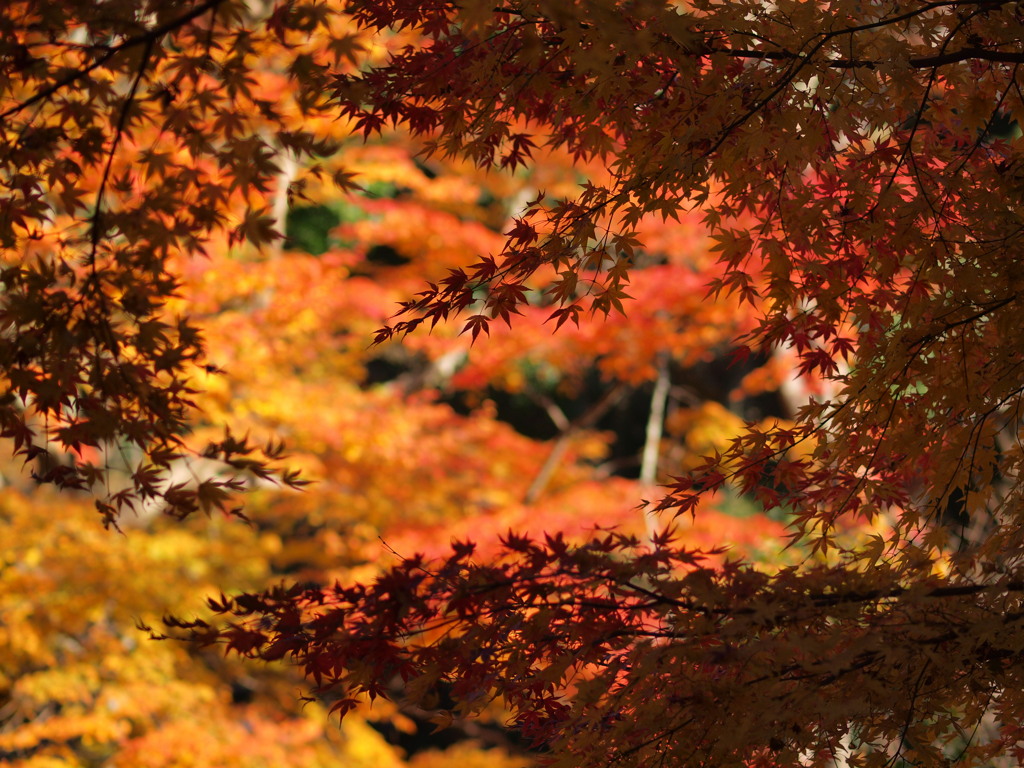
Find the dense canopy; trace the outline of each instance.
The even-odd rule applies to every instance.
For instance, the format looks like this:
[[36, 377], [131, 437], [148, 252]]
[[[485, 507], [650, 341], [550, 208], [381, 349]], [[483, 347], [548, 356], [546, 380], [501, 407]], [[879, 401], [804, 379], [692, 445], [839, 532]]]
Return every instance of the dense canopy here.
[[[343, 238], [388, 222], [371, 263], [304, 261], [297, 273], [320, 278], [325, 263], [379, 278], [386, 261], [410, 279], [400, 315], [378, 322], [380, 349], [406, 333], [435, 376], [456, 358], [453, 324], [484, 350], [493, 343], [503, 386], [513, 387], [516, 333], [533, 342], [540, 319], [572, 341], [529, 349], [532, 373], [595, 350], [602, 380], [660, 383], [699, 359], [698, 339], [771, 377], [791, 361], [806, 393], [786, 419], [749, 419], [731, 441], [704, 441], [705, 458], [681, 460], [658, 502], [647, 465], [648, 536], [602, 532], [591, 541], [510, 533], [483, 552], [462, 541], [439, 563], [412, 555], [374, 580], [341, 577], [213, 601], [227, 620], [171, 621], [194, 638], [255, 657], [296, 661], [319, 695], [343, 712], [378, 694], [463, 715], [491, 711], [496, 698], [527, 737], [560, 765], [938, 765], [1018, 760], [1024, 723], [1020, 405], [1023, 333], [1016, 310], [1021, 289], [1024, 17], [1015, 2], [672, 2], [645, 0], [423, 3], [418, 0], [11, 3], [0, 14], [0, 181], [3, 189], [2, 430], [41, 481], [92, 492], [108, 523], [153, 506], [177, 514], [231, 507], [230, 491], [298, 478], [275, 466], [277, 443], [262, 453], [233, 436], [196, 444], [190, 408], [208, 368], [200, 301], [187, 300], [198, 254], [280, 250], [288, 205], [336, 193], [371, 215], [339, 222]], [[424, 180], [388, 196], [339, 162], [358, 140], [384, 143], [399, 135], [419, 152], [416, 168], [460, 170], [507, 181], [505, 208], [475, 229], [453, 198], [437, 236], [459, 229], [459, 242], [420, 262], [400, 254], [430, 241], [398, 226], [412, 220], [402, 195], [427, 196]], [[798, 559], [774, 568], [722, 560], [686, 539], [687, 525], [732, 494], [786, 521]], [[450, 493], [484, 509], [493, 504], [467, 482]], [[351, 483], [358, 450], [340, 447], [337, 468]], [[275, 289], [257, 274], [252, 302], [275, 304]], [[598, 421], [563, 417], [563, 438]], [[359, 293], [339, 288], [343, 308], [357, 315]], [[366, 484], [384, 500], [398, 475]], [[678, 237], [712, 244], [680, 255]], [[280, 257], [264, 265], [275, 276], [295, 265]], [[461, 382], [491, 375], [467, 362]], [[525, 490], [530, 504], [548, 487], [547, 478]], [[643, 335], [617, 314], [643, 317]], [[652, 417], [649, 446], [662, 435]]]

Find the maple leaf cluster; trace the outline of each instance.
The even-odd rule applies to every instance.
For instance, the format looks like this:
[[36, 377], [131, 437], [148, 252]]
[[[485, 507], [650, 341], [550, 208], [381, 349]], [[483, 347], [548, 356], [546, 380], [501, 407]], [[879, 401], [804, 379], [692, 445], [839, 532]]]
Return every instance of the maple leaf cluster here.
[[[702, 231], [691, 218], [676, 226], [648, 225], [660, 266], [634, 281], [652, 307], [650, 324], [617, 323], [618, 344], [591, 324], [552, 338], [544, 309], [525, 311], [520, 334], [506, 336], [489, 360], [450, 327], [403, 347], [367, 348], [367, 341], [394, 310], [394, 303], [481, 254], [500, 249], [510, 213], [537, 186], [567, 195], [575, 191], [573, 160], [553, 153], [543, 167], [498, 177], [456, 160], [424, 162], [406, 132], [393, 132], [366, 143], [346, 141], [350, 124], [305, 114], [300, 126], [340, 150], [324, 158], [276, 144], [271, 147], [273, 170], [262, 188], [221, 198], [227, 223], [201, 245], [158, 252], [175, 295], [151, 295], [154, 322], [196, 328], [194, 359], [170, 358], [158, 379], [148, 377], [144, 354], [130, 372], [151, 386], [189, 380], [180, 423], [163, 419], [171, 448], [126, 438], [115, 419], [112, 433], [93, 434], [89, 422], [68, 428], [83, 390], [69, 396], [60, 421], [35, 409], [31, 387], [17, 406], [36, 442], [0, 463], [0, 584], [0, 759], [16, 765], [250, 765], [317, 766], [342, 762], [377, 766], [522, 765], [526, 758], [500, 725], [506, 714], [492, 706], [482, 730], [456, 726], [461, 743], [439, 750], [455, 736], [430, 737], [432, 714], [414, 706], [358, 708], [339, 729], [325, 718], [337, 696], [326, 691], [301, 708], [295, 700], [299, 674], [148, 640], [139, 626], [159, 626], [163, 614], [190, 615], [217, 590], [256, 592], [283, 579], [310, 585], [372, 577], [391, 556], [378, 537], [397, 551], [446, 553], [451, 535], [471, 531], [481, 557], [498, 549], [505, 529], [561, 528], [574, 543], [589, 539], [596, 521], [642, 533], [646, 522], [634, 507], [647, 486], [610, 473], [612, 451], [631, 459], [600, 423], [601, 414], [625, 418], [625, 392], [644, 408], [654, 362], [670, 338], [676, 377], [722, 353], [746, 319], [700, 303], [705, 271], [713, 268]], [[110, 173], [133, 173], [144, 163], [160, 169], [136, 185], [154, 194], [187, 160], [156, 119], [137, 123], [115, 144]], [[729, 518], [710, 510], [686, 537], [712, 549], [729, 542], [745, 553], [760, 549], [759, 532], [780, 527], [763, 517]], [[275, 42], [252, 57], [251, 89], [261, 100], [273, 98], [298, 128]], [[208, 137], [254, 129], [266, 140], [270, 116], [244, 112], [192, 114], [193, 126]], [[254, 449], [277, 456], [282, 435], [290, 448], [286, 466], [319, 481], [301, 494], [278, 491]], [[501, 420], [490, 396], [526, 394], [535, 412]], [[89, 503], [98, 498], [103, 512], [125, 535], [112, 537], [90, 527]], [[5, 251], [10, 263], [32, 270], [56, 251]], [[224, 525], [216, 508], [233, 510], [244, 487], [248, 527]], [[553, 422], [553, 440], [532, 439], [516, 430], [539, 417]], [[593, 377], [604, 392], [582, 418], [571, 413]], [[651, 470], [662, 475], [677, 459], [655, 439]], [[84, 344], [61, 351], [67, 371], [79, 376]], [[246, 212], [266, 208], [287, 240], [262, 238], [270, 219]], [[62, 256], [70, 264], [86, 263], [89, 253], [69, 247]], [[180, 518], [197, 508], [210, 513], [201, 520], [165, 520], [160, 512]], [[53, 480], [67, 492], [59, 498], [33, 486]], [[345, 195], [353, 172], [367, 191]], [[139, 286], [130, 302], [139, 302], [159, 286]], [[165, 96], [153, 110], [184, 107]], [[58, 211], [60, 226], [74, 226], [72, 214]], [[103, 206], [121, 204], [113, 191], [103, 194]], [[41, 310], [26, 296], [19, 305], [35, 314]], [[118, 279], [132, 285], [138, 277], [128, 268]], [[26, 479], [19, 465], [27, 458], [35, 477]], [[132, 216], [163, 215], [143, 205]], [[100, 247], [123, 242], [111, 231]], [[334, 31], [353, 31], [332, 15]], [[684, 317], [694, 332], [672, 327]], [[236, 24], [259, 22], [243, 13]], [[73, 186], [89, 193], [88, 179]]]
[[[537, 0], [422, 4], [413, 0], [253, 3], [230, 0], [48, 4], [22, 0], [0, 12], [0, 179], [3, 193], [0, 432], [41, 481], [91, 493], [108, 523], [128, 512], [231, 509], [233, 492], [299, 479], [274, 470], [278, 443], [216, 435], [228, 421], [267, 439], [280, 429], [330, 491], [303, 501], [254, 501], [253, 526], [266, 532], [275, 509], [313, 542], [281, 556], [282, 571], [311, 571], [319, 581], [212, 599], [214, 617], [168, 620], [172, 629], [247, 657], [294, 660], [322, 697], [344, 715], [366, 698], [397, 697], [419, 710], [475, 715], [500, 702], [529, 740], [561, 765], [938, 765], [1020, 760], [1024, 707], [1021, 692], [1020, 356], [1021, 136], [1024, 15], [1010, 2], [644, 2]], [[523, 519], [553, 500], [587, 499], [607, 445], [596, 428], [626, 390], [649, 385], [649, 412], [634, 489], [650, 497], [659, 478], [667, 491], [633, 519], [643, 530], [593, 536], [493, 534], [495, 510]], [[459, 541], [439, 562], [412, 555], [391, 569], [339, 573], [302, 564], [408, 520], [445, 525], [458, 505], [481, 516], [481, 546]], [[771, 570], [724, 559], [719, 547], [688, 544], [683, 523], [731, 495], [786, 521], [797, 560]], [[526, 397], [556, 427], [549, 454], [486, 410], [494, 393]], [[316, 254], [291, 252], [282, 238], [301, 201], [324, 201], [328, 186], [345, 205], [313, 209], [335, 219]], [[671, 384], [730, 352], [752, 365], [716, 399]], [[790, 412], [766, 419], [738, 415], [745, 397], [785, 389]], [[210, 350], [242, 369], [230, 388], [211, 379]], [[596, 379], [607, 391], [577, 414], [566, 405]], [[377, 328], [380, 357], [366, 356], [352, 340]], [[348, 543], [335, 532], [337, 505], [352, 505]], [[375, 388], [374, 370], [391, 364], [403, 371]], [[252, 344], [265, 324], [282, 329], [276, 341]], [[415, 146], [418, 161], [394, 146], [396, 135]], [[349, 135], [366, 145], [338, 152]]]
[[[3, 361], [5, 376], [1, 430], [42, 481], [76, 489], [110, 488], [97, 496], [97, 507], [110, 523], [122, 509], [156, 502], [180, 515], [222, 504], [222, 488], [190, 488], [166, 483], [166, 468], [183, 458], [195, 390], [189, 382], [207, 363], [201, 331], [174, 305], [180, 284], [169, 263], [179, 254], [202, 253], [215, 238], [267, 243], [279, 237], [261, 194], [276, 184], [278, 153], [322, 154], [327, 148], [301, 121], [318, 113], [316, 73], [305, 48], [284, 48], [268, 88], [255, 82], [248, 63], [272, 41], [280, 43], [299, 26], [308, 35], [330, 23], [325, 10], [258, 17], [242, 3], [211, 0], [200, 2], [87, 4], [11, 3], [3, 12], [5, 79], [0, 89], [4, 198], [0, 240], [4, 250]], [[259, 450], [228, 438], [209, 453], [247, 460], [247, 471], [265, 479], [270, 471]], [[108, 482], [112, 469], [128, 476], [122, 488]], [[77, 455], [78, 461], [50, 461], [50, 453]], [[273, 93], [294, 81], [283, 102]], [[259, 33], [250, 23], [263, 21]]]
[[[643, 559], [685, 551], [658, 539], [650, 555], [616, 550], [614, 574], [588, 560], [596, 543], [577, 549], [506, 541], [507, 568], [464, 563], [464, 550], [435, 571], [415, 560], [357, 591], [269, 594], [263, 602], [218, 605], [224, 612], [273, 618], [280, 631], [246, 635], [243, 653], [288, 653], [322, 686], [377, 695], [392, 674], [408, 680], [407, 695], [428, 704], [440, 684], [453, 687], [464, 710], [493, 695], [503, 698], [521, 724], [567, 763], [737, 764], [984, 760], [1016, 750], [1020, 716], [1012, 648], [992, 645], [990, 621], [1007, 628], [999, 638], [1015, 648], [1019, 541], [1017, 330], [1011, 309], [1017, 299], [1018, 218], [1012, 169], [1019, 163], [1021, 20], [1014, 5], [998, 3], [942, 3], [894, 9], [880, 4], [708, 4], [524, 3], [511, 7], [356, 3], [352, 14], [365, 29], [419, 29], [425, 40], [335, 80], [334, 99], [365, 137], [395, 122], [422, 136], [428, 152], [490, 168], [531, 164], [532, 143], [602, 167], [574, 195], [534, 197], [514, 218], [503, 250], [430, 284], [378, 338], [385, 339], [468, 312], [467, 330], [481, 345], [493, 322], [524, 313], [533, 278], [546, 270], [552, 324], [618, 310], [636, 271], [638, 227], [649, 216], [671, 219], [697, 208], [712, 236], [721, 274], [711, 280], [712, 295], [733, 295], [761, 315], [746, 333], [746, 352], [792, 354], [797, 371], [828, 383], [788, 424], [754, 424], [675, 482], [657, 506], [665, 514], [696, 512], [708, 493], [733, 487], [789, 514], [794, 536], [820, 554], [826, 566], [767, 575], [740, 567], [718, 574], [697, 563], [677, 563], [669, 576], [650, 573]], [[849, 518], [890, 525], [869, 544], [847, 545], [837, 533]], [[639, 608], [617, 590], [625, 580], [653, 593]], [[234, 643], [249, 629], [210, 633]]]

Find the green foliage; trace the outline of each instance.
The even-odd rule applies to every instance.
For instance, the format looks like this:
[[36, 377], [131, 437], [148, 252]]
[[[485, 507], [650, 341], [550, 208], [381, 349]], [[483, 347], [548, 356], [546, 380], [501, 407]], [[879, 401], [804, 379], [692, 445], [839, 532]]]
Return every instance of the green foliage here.
[[342, 222], [340, 215], [329, 206], [321, 205], [293, 208], [288, 211], [284, 235], [289, 247], [315, 255], [321, 255], [333, 245], [330, 233], [332, 229]]

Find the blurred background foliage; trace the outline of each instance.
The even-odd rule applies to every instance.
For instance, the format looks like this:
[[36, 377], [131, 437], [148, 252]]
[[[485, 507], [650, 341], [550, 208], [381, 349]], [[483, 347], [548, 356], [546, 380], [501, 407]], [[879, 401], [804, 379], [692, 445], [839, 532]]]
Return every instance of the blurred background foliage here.
[[[656, 485], [724, 447], [746, 421], [785, 420], [817, 382], [793, 379], [787, 354], [733, 364], [734, 340], [753, 327], [759, 309], [705, 298], [717, 267], [698, 219], [642, 222], [644, 245], [633, 273], [627, 317], [588, 318], [553, 333], [539, 275], [531, 308], [511, 326], [472, 346], [457, 321], [400, 341], [371, 347], [374, 331], [427, 282], [500, 247], [511, 216], [541, 190], [558, 199], [601, 171], [550, 153], [529, 170], [489, 175], [467, 164], [419, 157], [421, 146], [398, 132], [365, 143], [342, 140], [347, 126], [323, 126], [340, 149], [311, 168], [282, 156], [280, 184], [270, 193], [284, 239], [260, 250], [227, 242], [175, 265], [184, 287], [169, 311], [191, 314], [205, 329], [209, 356], [222, 371], [195, 371], [200, 406], [195, 418], [196, 446], [227, 428], [256, 440], [285, 440], [293, 466], [312, 482], [304, 492], [284, 492], [267, 483], [249, 488], [242, 519], [220, 516], [170, 520], [155, 503], [121, 519], [119, 531], [103, 530], [87, 496], [57, 495], [34, 487], [23, 467], [7, 458], [0, 476], [0, 762], [21, 768], [119, 767], [300, 768], [324, 766], [514, 768], [530, 761], [495, 709], [490, 719], [434, 733], [429, 713], [378, 703], [340, 725], [325, 718], [329, 701], [303, 699], [302, 680], [285, 667], [252, 665], [148, 636], [165, 615], [203, 615], [205, 600], [224, 591], [255, 591], [275, 583], [365, 580], [400, 555], [444, 553], [453, 538], [475, 540], [483, 558], [509, 528], [539, 534], [557, 529], [579, 542], [596, 527], [617, 527], [642, 538], [662, 524], [645, 516], [640, 500], [657, 496]], [[747, 556], [768, 564], [791, 562], [799, 554], [780, 550], [785, 521], [765, 518], [751, 499], [726, 493], [677, 530], [690, 546], [727, 549], [717, 558]], [[97, 461], [111, 468], [132, 466], [129, 447], [110, 445], [88, 457], [53, 454], [48, 462]], [[197, 459], [175, 466], [172, 482], [188, 484], [221, 471], [213, 462]], [[354, 174], [362, 189], [342, 194], [324, 180], [337, 171]]]

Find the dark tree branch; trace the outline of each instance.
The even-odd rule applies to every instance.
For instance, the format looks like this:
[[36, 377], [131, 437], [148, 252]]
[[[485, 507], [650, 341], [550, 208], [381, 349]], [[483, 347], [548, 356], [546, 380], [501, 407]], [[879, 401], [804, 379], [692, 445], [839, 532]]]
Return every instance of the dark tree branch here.
[[[928, 69], [969, 60], [977, 60], [997, 63], [1024, 64], [1024, 51], [1000, 51], [977, 47], [968, 47], [931, 56], [915, 57], [908, 60], [910, 66], [917, 69]], [[761, 60], [788, 61], [800, 60], [807, 62], [807, 57], [792, 51], [767, 51], [710, 48], [700, 51], [700, 55], [724, 55], [737, 58], [745, 58]], [[853, 69], [857, 68], [876, 69], [882, 62], [866, 59], [833, 59], [826, 62], [828, 68], [843, 69]]]
[[18, 103], [0, 114], [0, 122], [34, 104], [49, 98], [59, 91], [85, 77], [95, 70], [101, 67], [119, 53], [141, 45], [151, 47], [161, 36], [178, 29], [199, 16], [221, 4], [225, 0], [206, 0], [181, 16], [138, 35], [129, 38], [114, 46], [103, 48], [104, 54], [94, 62], [75, 71]]
[[102, 237], [102, 205], [103, 199], [116, 153], [127, 123], [128, 114], [135, 99], [138, 87], [144, 77], [152, 50], [158, 38], [151, 38], [146, 40], [139, 66], [129, 91], [121, 108], [111, 146], [97, 193], [97, 197], [90, 225], [90, 235], [91, 247], [89, 261], [95, 269], [95, 258], [99, 242]]
[[961, 49], [933, 56], [913, 58], [909, 60], [911, 66], [918, 68], [931, 68], [967, 60], [977, 60], [1001, 63], [1020, 64], [1024, 63], [1024, 52], [1000, 51], [976, 47], [967, 47]]

